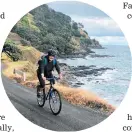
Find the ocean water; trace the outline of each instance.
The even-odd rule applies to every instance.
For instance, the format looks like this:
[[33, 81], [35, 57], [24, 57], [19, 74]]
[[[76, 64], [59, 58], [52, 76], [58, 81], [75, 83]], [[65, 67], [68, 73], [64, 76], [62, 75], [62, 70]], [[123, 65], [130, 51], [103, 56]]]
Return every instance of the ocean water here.
[[[108, 70], [101, 75], [99, 76], [92, 76], [88, 75], [87, 77], [78, 77], [78, 80], [84, 83], [84, 85], [79, 86], [84, 89], [87, 89], [95, 93], [100, 97], [106, 100], [111, 104], [115, 106], [117, 106], [121, 103], [123, 99], [126, 94], [130, 84], [131, 78], [131, 54], [130, 50], [128, 46], [120, 45], [104, 45], [105, 49], [94, 49], [95, 53], [101, 55], [105, 55], [114, 56], [112, 57], [97, 57], [91, 58], [93, 57], [88, 56], [84, 59], [80, 58], [72, 59], [64, 59], [66, 60], [61, 59], [58, 61], [63, 62], [64, 62], [71, 66], [80, 66], [84, 65], [87, 66], [94, 65], [98, 68], [106, 67], [111, 68], [114, 70]], [[90, 81], [87, 79], [92, 78]]]

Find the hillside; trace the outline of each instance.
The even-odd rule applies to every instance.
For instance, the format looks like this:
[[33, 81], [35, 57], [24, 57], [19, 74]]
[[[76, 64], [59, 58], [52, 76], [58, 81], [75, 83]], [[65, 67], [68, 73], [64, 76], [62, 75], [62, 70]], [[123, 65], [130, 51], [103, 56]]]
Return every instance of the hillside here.
[[[77, 23], [73, 21], [70, 17], [60, 12], [57, 12], [50, 8], [46, 5], [43, 5], [33, 10], [27, 14], [15, 25], [11, 31], [12, 33], [16, 33], [17, 35], [21, 37], [20, 43], [24, 45], [31, 45], [40, 51], [44, 52], [45, 51], [52, 48], [53, 49], [59, 54], [63, 54], [63, 55], [67, 54], [71, 54], [77, 52], [82, 53], [84, 52], [89, 53], [91, 48], [102, 48], [98, 41], [94, 39], [90, 39], [87, 32], [84, 30], [84, 26], [80, 23]], [[13, 36], [9, 38], [12, 40]]]

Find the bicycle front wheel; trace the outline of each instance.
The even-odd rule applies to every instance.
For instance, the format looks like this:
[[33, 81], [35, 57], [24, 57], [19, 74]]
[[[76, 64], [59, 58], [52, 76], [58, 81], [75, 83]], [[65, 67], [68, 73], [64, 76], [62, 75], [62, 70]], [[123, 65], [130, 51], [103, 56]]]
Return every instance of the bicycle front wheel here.
[[62, 105], [61, 97], [59, 93], [56, 89], [53, 89], [50, 94], [49, 98], [49, 102], [50, 108], [52, 112], [54, 115], [58, 115], [61, 111]]

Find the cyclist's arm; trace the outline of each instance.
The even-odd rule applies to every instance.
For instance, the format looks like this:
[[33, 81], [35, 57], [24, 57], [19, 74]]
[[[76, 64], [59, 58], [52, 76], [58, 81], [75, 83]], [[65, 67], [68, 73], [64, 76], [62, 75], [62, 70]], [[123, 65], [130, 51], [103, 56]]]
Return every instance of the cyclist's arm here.
[[45, 65], [43, 59], [40, 64], [40, 73], [43, 78], [44, 76], [44, 69]]
[[59, 78], [62, 79], [62, 77], [63, 79], [62, 74], [60, 70], [60, 67], [59, 66], [57, 61], [55, 67], [59, 75]]
[[60, 68], [57, 61], [56, 62], [55, 67], [57, 72], [59, 73], [57, 74], [61, 74]]

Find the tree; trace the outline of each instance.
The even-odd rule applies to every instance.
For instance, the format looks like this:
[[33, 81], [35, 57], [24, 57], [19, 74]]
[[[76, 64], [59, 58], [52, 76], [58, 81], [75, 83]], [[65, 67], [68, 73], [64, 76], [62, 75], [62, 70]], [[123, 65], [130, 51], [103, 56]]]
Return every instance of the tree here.
[[52, 34], [50, 33], [46, 35], [43, 40], [43, 43], [45, 43], [49, 45], [56, 46], [55, 36]]
[[80, 28], [84, 28], [84, 25], [82, 23], [78, 23], [78, 27]]
[[72, 26], [73, 29], [78, 30], [78, 25], [75, 21]]
[[81, 35], [79, 31], [77, 30], [72, 30], [72, 35], [76, 37], [81, 37]]
[[65, 52], [65, 48], [67, 44], [67, 43], [64, 38], [57, 36], [56, 35], [55, 41], [56, 39], [57, 49], [60, 54], [66, 53]]
[[21, 53], [20, 49], [16, 48], [18, 47], [13, 44], [8, 43], [8, 41], [4, 44], [3, 48], [2, 52], [3, 52], [14, 61], [16, 61], [20, 60], [22, 56], [22, 51]]

